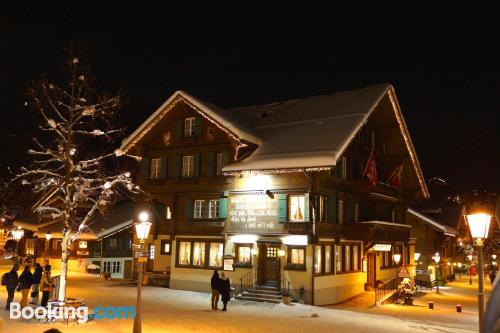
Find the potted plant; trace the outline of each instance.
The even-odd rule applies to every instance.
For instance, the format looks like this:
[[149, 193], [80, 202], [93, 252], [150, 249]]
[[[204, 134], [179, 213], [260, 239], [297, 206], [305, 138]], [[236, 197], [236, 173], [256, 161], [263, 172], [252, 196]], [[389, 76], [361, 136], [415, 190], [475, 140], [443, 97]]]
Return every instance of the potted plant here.
[[416, 294], [416, 288], [414, 284], [409, 278], [404, 278], [402, 282], [398, 285], [398, 298], [402, 298], [404, 302], [405, 305], [413, 305], [414, 298]]

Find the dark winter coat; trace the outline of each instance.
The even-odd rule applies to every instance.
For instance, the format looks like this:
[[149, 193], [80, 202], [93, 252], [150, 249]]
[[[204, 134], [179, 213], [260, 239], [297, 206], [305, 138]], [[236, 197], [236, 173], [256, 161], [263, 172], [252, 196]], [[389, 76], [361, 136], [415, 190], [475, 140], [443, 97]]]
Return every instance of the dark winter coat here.
[[219, 284], [219, 291], [221, 295], [221, 298], [223, 302], [228, 302], [230, 299], [230, 282], [228, 278], [224, 279], [220, 279]]
[[6, 281], [6, 287], [9, 288], [14, 289], [18, 286], [19, 282], [18, 274], [17, 271], [13, 270], [11, 270], [8, 274], [7, 272]]
[[219, 284], [220, 278], [217, 272], [214, 272], [214, 273], [211, 279], [211, 288], [214, 289], [219, 289]]
[[34, 272], [33, 275], [33, 284], [39, 284], [41, 280], [43, 271], [41, 267], [36, 267]]
[[19, 289], [30, 289], [33, 283], [33, 274], [27, 269], [25, 269], [19, 278]]

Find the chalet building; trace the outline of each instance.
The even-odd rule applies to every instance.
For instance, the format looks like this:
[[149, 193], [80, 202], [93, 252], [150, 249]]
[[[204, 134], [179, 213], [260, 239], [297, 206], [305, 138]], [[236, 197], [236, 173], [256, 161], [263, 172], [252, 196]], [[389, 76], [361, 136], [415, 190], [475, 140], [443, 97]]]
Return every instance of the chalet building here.
[[[234, 286], [250, 291], [262, 285], [290, 290], [292, 296], [317, 305], [338, 303], [395, 276], [397, 272], [392, 253], [402, 254], [402, 263], [413, 264], [413, 245], [410, 241], [411, 226], [407, 222], [408, 202], [429, 196], [414, 148], [392, 85], [380, 84], [357, 90], [257, 106], [223, 109], [198, 99], [182, 91], [176, 92], [122, 143], [122, 151], [142, 157], [136, 181], [155, 198], [152, 207], [142, 206], [136, 210], [150, 209], [154, 224], [146, 244], [151, 252], [148, 270], [170, 273], [170, 288], [209, 291], [213, 269], [226, 270]], [[397, 169], [397, 186], [389, 186], [388, 175], [393, 175]]]

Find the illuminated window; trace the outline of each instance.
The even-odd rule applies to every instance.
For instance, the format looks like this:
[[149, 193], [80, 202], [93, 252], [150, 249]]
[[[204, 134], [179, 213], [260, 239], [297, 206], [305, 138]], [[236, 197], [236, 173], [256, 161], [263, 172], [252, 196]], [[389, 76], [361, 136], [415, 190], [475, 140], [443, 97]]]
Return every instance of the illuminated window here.
[[342, 157], [341, 161], [342, 165], [341, 170], [341, 175], [342, 179], [346, 180], [347, 178], [347, 159], [346, 157]]
[[322, 246], [315, 246], [316, 250], [316, 256], [315, 273], [319, 274], [320, 272], [321, 274], [322, 264]]
[[330, 273], [331, 271], [331, 247], [332, 246], [329, 245], [325, 246], [325, 251], [324, 255], [325, 259], [325, 265], [324, 272], [326, 273]]
[[305, 217], [304, 213], [305, 209], [305, 196], [303, 195], [290, 195], [289, 198], [289, 211], [290, 221], [293, 222], [301, 222], [305, 221]]
[[25, 241], [25, 254], [28, 255], [34, 255], [34, 251], [35, 241], [33, 238], [26, 238]]
[[337, 272], [341, 272], [342, 270], [342, 246], [336, 245], [335, 246], [335, 267], [336, 267], [335, 271]]
[[219, 213], [218, 200], [210, 200], [209, 203], [209, 218], [214, 219], [219, 217]]
[[112, 273], [120, 273], [121, 271], [121, 262], [119, 261], [113, 261], [112, 264]]
[[153, 158], [152, 160], [151, 158], [150, 171], [150, 178], [155, 179], [157, 179], [161, 177], [161, 158]]
[[161, 240], [161, 252], [159, 252], [163, 255], [170, 255], [171, 253], [171, 245], [170, 240]]
[[171, 210], [170, 206], [166, 206], [165, 215], [165, 219], [170, 220], [172, 217]]
[[192, 155], [187, 155], [182, 157], [182, 177], [192, 177], [194, 173], [194, 156]]
[[352, 266], [352, 270], [359, 270], [359, 247], [357, 246], [352, 246], [352, 260], [353, 264]]
[[149, 259], [154, 259], [155, 257], [155, 245], [150, 245], [149, 250]]
[[205, 264], [205, 243], [203, 242], [194, 242], [193, 251], [193, 265], [196, 266], [203, 267]]
[[223, 253], [223, 244], [221, 243], [210, 243], [209, 264], [210, 267], [222, 267]]
[[79, 244], [79, 248], [82, 249], [86, 249], [87, 247], [87, 242], [85, 241], [80, 241]]
[[343, 200], [339, 200], [338, 203], [338, 222], [339, 224], [343, 224], [344, 222], [344, 202]]
[[346, 271], [350, 271], [351, 269], [351, 259], [350, 254], [351, 256], [350, 247], [348, 246], [344, 246], [344, 265], [343, 270]]
[[190, 137], [195, 135], [195, 130], [196, 118], [194, 117], [189, 117], [184, 119], [184, 137]]
[[222, 169], [224, 165], [223, 164], [223, 154], [221, 153], [217, 153], [216, 156], [216, 175], [222, 175]]
[[292, 248], [290, 252], [291, 257], [290, 258], [290, 263], [293, 264], [300, 265], [304, 265], [305, 263], [305, 249], [301, 248]]
[[190, 265], [191, 263], [191, 242], [180, 242], [179, 244], [178, 263], [180, 265]]
[[236, 252], [237, 256], [237, 262], [242, 263], [251, 263], [251, 245], [241, 245], [237, 244], [236, 246], [237, 250]]
[[195, 200], [194, 205], [194, 215], [193, 215], [195, 219], [204, 218], [205, 216], [205, 200]]
[[117, 238], [110, 238], [108, 241], [108, 247], [111, 248], [117, 248], [118, 241]]

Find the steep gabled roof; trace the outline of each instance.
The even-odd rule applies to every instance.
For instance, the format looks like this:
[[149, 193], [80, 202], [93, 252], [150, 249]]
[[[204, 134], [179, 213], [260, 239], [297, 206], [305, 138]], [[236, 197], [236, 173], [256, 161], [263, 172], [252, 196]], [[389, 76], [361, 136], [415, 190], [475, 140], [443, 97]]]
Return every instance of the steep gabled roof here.
[[407, 212], [417, 217], [423, 221], [436, 228], [443, 232], [445, 235], [454, 236], [454, 237], [458, 234], [457, 229], [443, 224], [436, 220], [428, 216], [413, 209], [409, 208], [408, 208]]

